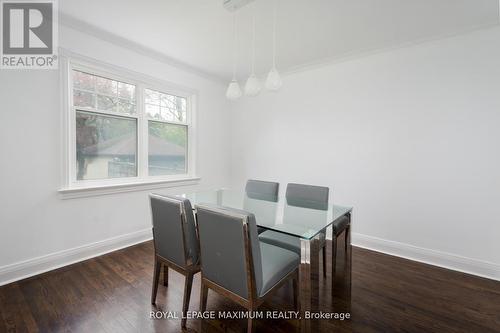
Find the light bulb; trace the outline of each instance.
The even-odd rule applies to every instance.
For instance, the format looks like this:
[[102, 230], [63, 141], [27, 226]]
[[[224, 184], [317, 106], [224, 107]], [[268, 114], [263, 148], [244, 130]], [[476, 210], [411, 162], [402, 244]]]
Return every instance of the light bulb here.
[[259, 93], [261, 89], [261, 83], [259, 79], [254, 75], [256, 74], [251, 74], [249, 78], [247, 80], [245, 86], [245, 95], [250, 96], [257, 96]]
[[272, 68], [268, 74], [265, 84], [266, 89], [273, 91], [276, 91], [280, 89], [282, 85], [282, 80], [276, 68]]
[[242, 96], [242, 91], [239, 84], [236, 80], [232, 80], [229, 85], [226, 92], [226, 98], [230, 100], [236, 100]]

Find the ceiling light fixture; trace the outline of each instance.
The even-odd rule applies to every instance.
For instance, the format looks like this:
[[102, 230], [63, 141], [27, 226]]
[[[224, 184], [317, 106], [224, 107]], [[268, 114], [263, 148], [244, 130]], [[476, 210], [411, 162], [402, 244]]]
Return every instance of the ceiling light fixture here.
[[261, 84], [260, 80], [256, 77], [255, 72], [255, 65], [256, 43], [256, 13], [255, 4], [256, 3], [252, 4], [253, 8], [253, 13], [252, 24], [253, 32], [252, 47], [253, 51], [252, 56], [252, 60], [251, 73], [245, 84], [245, 95], [250, 96], [257, 96], [261, 89]]
[[238, 59], [237, 52], [238, 42], [237, 29], [236, 12], [233, 15], [233, 77], [231, 82], [230, 82], [226, 92], [226, 98], [233, 101], [239, 99], [242, 95], [242, 91], [236, 77], [237, 57]]
[[280, 89], [282, 85], [282, 80], [279, 73], [276, 68], [276, 36], [277, 14], [277, 4], [278, 0], [274, 0], [273, 21], [273, 54], [272, 67], [270, 71], [267, 76], [265, 84], [266, 89], [273, 91], [276, 91]]

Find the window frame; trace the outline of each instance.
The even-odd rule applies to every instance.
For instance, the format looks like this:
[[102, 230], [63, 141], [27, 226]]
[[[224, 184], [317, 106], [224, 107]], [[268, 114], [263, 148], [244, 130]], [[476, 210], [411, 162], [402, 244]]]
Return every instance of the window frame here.
[[[157, 187], [163, 184], [171, 186], [187, 181], [196, 181], [200, 179], [196, 176], [196, 109], [197, 91], [183, 87], [145, 75], [125, 69], [96, 61], [92, 59], [83, 59], [74, 55], [70, 56], [63, 55], [60, 59], [63, 112], [63, 170], [62, 188], [58, 191], [63, 194], [72, 192], [82, 189], [86, 191], [94, 189], [126, 187], [129, 191], [131, 186], [153, 184]], [[137, 119], [137, 146], [136, 159], [137, 177], [125, 177], [87, 180], [76, 180], [76, 116], [77, 110], [94, 114], [129, 119]], [[128, 114], [73, 106], [73, 70], [75, 70], [121, 82], [135, 85], [136, 107], [136, 114]], [[148, 120], [187, 126], [186, 169], [186, 174], [149, 176], [148, 171]], [[145, 108], [144, 89], [148, 89], [181, 97], [186, 98], [186, 122], [183, 123], [152, 119], [147, 116]]]

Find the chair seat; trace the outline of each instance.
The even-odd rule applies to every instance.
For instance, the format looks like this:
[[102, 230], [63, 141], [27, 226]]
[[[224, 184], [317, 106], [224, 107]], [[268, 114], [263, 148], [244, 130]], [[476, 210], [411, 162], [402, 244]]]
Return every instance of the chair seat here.
[[263, 282], [261, 291], [259, 291], [259, 296], [262, 296], [273, 287], [290, 272], [297, 268], [300, 262], [299, 256], [295, 253], [285, 249], [262, 242], [260, 242], [260, 247], [262, 259], [262, 264]]
[[293, 252], [300, 256], [300, 238], [296, 237], [282, 233], [270, 230], [268, 230], [258, 235], [261, 243], [265, 243], [279, 247]]
[[[289, 235], [271, 230], [267, 230], [259, 235], [259, 241], [263, 242], [283, 248], [296, 253], [300, 256], [300, 238]], [[319, 235], [319, 243], [320, 249], [326, 245], [326, 236], [324, 232], [320, 232]]]
[[[300, 239], [296, 237], [282, 233], [270, 230], [264, 232], [259, 234], [259, 240], [263, 242], [283, 248], [296, 253], [300, 256]], [[347, 226], [349, 221], [347, 217], [343, 216], [335, 221], [332, 225], [333, 231], [335, 235], [340, 233], [345, 230]], [[326, 245], [326, 236], [324, 232], [319, 232], [319, 244], [320, 248]]]

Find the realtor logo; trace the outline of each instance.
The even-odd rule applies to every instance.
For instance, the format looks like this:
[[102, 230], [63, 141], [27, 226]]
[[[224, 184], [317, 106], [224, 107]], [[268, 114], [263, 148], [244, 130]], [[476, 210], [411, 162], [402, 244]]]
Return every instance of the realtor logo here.
[[28, 1], [1, 0], [1, 24], [2, 48], [0, 68], [5, 69], [57, 69], [58, 62], [57, 49], [57, 5], [56, 0], [32, 0]]

